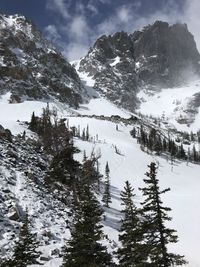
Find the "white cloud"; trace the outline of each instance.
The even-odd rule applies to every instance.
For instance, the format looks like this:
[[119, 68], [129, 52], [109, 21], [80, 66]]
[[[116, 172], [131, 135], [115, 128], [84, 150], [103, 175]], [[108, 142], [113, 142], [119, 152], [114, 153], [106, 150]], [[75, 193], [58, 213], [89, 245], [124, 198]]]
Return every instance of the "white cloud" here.
[[131, 14], [132, 11], [128, 8], [130, 7], [122, 6], [117, 13], [117, 17], [120, 21], [121, 22], [125, 23], [129, 22], [130, 18], [132, 17]]
[[93, 15], [97, 15], [99, 12], [97, 8], [93, 2], [94, 1], [90, 0], [88, 3], [87, 8], [90, 12], [91, 10], [91, 12]]
[[77, 60], [75, 59], [80, 59], [84, 54], [85, 56], [88, 50], [88, 46], [86, 44], [82, 44], [78, 42], [72, 42], [70, 43], [66, 46], [66, 47], [63, 52], [64, 56], [70, 61]]
[[189, 30], [191, 31], [194, 36], [197, 43], [197, 46], [200, 52], [200, 12], [200, 1], [198, 0], [187, 0], [186, 2], [185, 9], [185, 13], [183, 17], [183, 19], [188, 25]]
[[71, 17], [69, 12], [68, 10], [71, 3], [71, 0], [68, 0], [66, 4], [66, 1], [64, 0], [48, 0], [46, 5], [47, 9], [48, 9], [57, 13], [63, 17], [65, 19], [69, 19]]
[[[91, 0], [85, 5], [83, 0], [76, 1], [76, 8], [74, 14], [69, 14], [69, 11], [71, 0], [66, 1], [62, 0], [49, 0], [47, 8], [62, 16], [64, 23], [55, 25], [49, 25], [46, 30], [52, 41], [59, 41], [59, 46], [63, 46], [63, 52], [68, 58], [70, 60], [78, 59], [86, 54], [89, 48], [100, 35], [107, 34], [111, 34], [123, 30], [131, 33], [149, 24], [153, 23], [157, 20], [167, 21], [171, 24], [178, 22], [186, 22], [188, 25], [190, 30], [195, 36], [199, 49], [200, 47], [199, 20], [200, 0], [183, 0], [183, 13], [179, 12], [177, 2], [174, 0], [169, 0], [163, 8], [153, 13], [142, 16], [138, 14], [138, 10], [141, 6], [142, 1], [139, 0], [127, 5], [124, 4], [119, 7], [112, 10], [107, 18], [106, 18], [98, 24], [94, 25], [89, 24], [88, 19], [88, 14], [94, 15], [99, 13], [97, 4], [101, 2], [101, 4], [107, 4], [111, 3], [110, 0]], [[61, 41], [61, 35], [63, 39], [68, 38], [68, 42]]]
[[76, 39], [81, 39], [88, 34], [88, 31], [89, 27], [86, 20], [84, 16], [80, 15], [82, 16], [77, 16], [72, 19], [70, 25], [70, 32], [71, 38]]
[[61, 38], [60, 34], [59, 34], [57, 29], [55, 25], [48, 25], [44, 30], [49, 39], [53, 42], [54, 42], [60, 39]]

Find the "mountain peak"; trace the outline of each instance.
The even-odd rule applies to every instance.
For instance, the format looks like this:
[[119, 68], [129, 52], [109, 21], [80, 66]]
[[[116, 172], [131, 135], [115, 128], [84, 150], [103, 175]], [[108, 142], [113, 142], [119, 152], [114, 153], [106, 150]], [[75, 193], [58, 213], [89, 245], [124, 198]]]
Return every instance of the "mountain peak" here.
[[22, 101], [26, 99], [41, 99], [49, 101], [51, 99], [57, 99], [63, 102], [66, 102], [73, 106], [77, 106], [82, 100], [85, 93], [82, 86], [79, 78], [75, 70], [57, 50], [43, 37], [41, 33], [32, 22], [23, 16], [19, 15], [0, 15], [0, 34], [1, 38], [0, 45], [0, 54], [1, 58], [0, 65], [1, 78], [0, 91], [1, 94], [10, 91], [11, 93], [11, 102], [16, 101]]
[[173, 87], [185, 82], [189, 75], [199, 74], [199, 66], [200, 56], [195, 43], [193, 35], [188, 30], [187, 25], [178, 23], [170, 26], [168, 22], [156, 21], [152, 24], [145, 27], [140, 31], [135, 31], [132, 35], [122, 31], [108, 36], [104, 35], [97, 39], [94, 45], [80, 63], [80, 71], [85, 71], [94, 78], [96, 88], [104, 95], [116, 103], [121, 104], [126, 108], [133, 110], [137, 106], [136, 93], [142, 87], [146, 86], [149, 88]]

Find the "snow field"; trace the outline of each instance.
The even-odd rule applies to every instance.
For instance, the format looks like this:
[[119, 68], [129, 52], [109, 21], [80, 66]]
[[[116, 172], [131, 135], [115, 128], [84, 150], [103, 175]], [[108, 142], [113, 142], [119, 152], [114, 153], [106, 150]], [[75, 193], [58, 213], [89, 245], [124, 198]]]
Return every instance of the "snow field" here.
[[193, 95], [200, 92], [200, 81], [197, 80], [183, 87], [172, 88], [164, 89], [160, 91], [148, 91], [144, 89], [138, 93], [138, 97], [142, 100], [141, 105], [138, 111], [145, 115], [152, 115], [156, 117], [161, 117], [165, 113], [165, 117], [169, 119], [169, 123], [172, 123], [178, 130], [185, 131], [196, 131], [200, 129], [199, 122], [200, 117], [199, 113], [196, 115], [195, 120], [190, 126], [190, 128], [185, 124], [179, 124], [176, 120], [180, 115], [184, 116], [186, 115], [185, 110], [189, 101], [193, 98]]
[[[189, 167], [185, 162], [175, 162], [173, 166], [164, 158], [146, 154], [140, 150], [139, 144], [130, 135], [131, 126], [126, 126], [122, 124], [118, 125], [119, 131], [116, 130], [116, 124], [109, 121], [98, 120], [93, 118], [76, 117], [70, 116], [70, 110], [59, 103], [55, 103], [59, 110], [59, 116], [68, 118], [70, 126], [80, 126], [81, 130], [89, 125], [89, 134], [94, 139], [88, 142], [75, 139], [75, 145], [82, 151], [75, 157], [82, 162], [83, 154], [84, 149], [88, 157], [94, 149], [97, 154], [101, 154], [100, 163], [100, 170], [103, 175], [104, 173], [107, 160], [110, 168], [112, 201], [111, 208], [106, 210], [106, 220], [104, 223], [104, 229], [110, 240], [118, 241], [118, 233], [116, 229], [119, 225], [121, 217], [120, 210], [121, 210], [120, 191], [123, 189], [125, 180], [129, 180], [135, 189], [136, 196], [135, 201], [138, 206], [142, 199], [138, 188], [143, 186], [144, 173], [147, 171], [147, 166], [151, 161], [155, 161], [159, 163], [158, 177], [160, 181], [160, 187], [165, 188], [170, 187], [171, 191], [166, 194], [163, 200], [166, 205], [172, 208], [171, 215], [174, 219], [168, 224], [178, 231], [179, 243], [170, 247], [175, 252], [185, 255], [189, 262], [188, 267], [200, 267], [199, 253], [200, 241], [200, 233], [199, 229], [200, 221], [200, 217], [198, 210], [200, 199], [199, 188], [200, 190], [200, 166], [189, 163]], [[0, 101], [0, 106], [2, 111], [0, 115], [0, 124], [9, 129], [15, 134], [21, 133], [25, 128], [16, 121], [29, 120], [34, 110], [36, 115], [40, 115], [43, 107], [46, 107], [46, 103], [34, 101], [28, 101], [18, 104], [8, 104], [9, 95], [4, 95]], [[108, 101], [99, 98], [91, 100], [89, 104], [82, 105], [79, 111], [81, 114], [90, 115], [94, 114], [107, 116], [114, 115], [119, 115], [126, 118], [130, 116], [129, 113], [119, 109]], [[28, 205], [33, 210], [37, 210], [38, 203], [34, 203], [36, 196], [27, 191], [22, 189], [24, 181], [22, 176], [19, 176], [15, 194], [20, 193], [19, 199], [23, 206]], [[55, 217], [55, 223], [50, 219], [53, 215], [44, 213], [42, 220], [46, 220], [53, 232], [56, 234], [58, 224], [63, 224]], [[59, 266], [62, 260], [59, 257], [46, 263], [45, 267]], [[45, 246], [41, 248], [44, 252], [44, 255], [48, 255], [49, 251], [56, 247], [53, 243], [49, 246]], [[38, 231], [42, 227], [40, 217], [35, 221]], [[64, 229], [59, 233], [69, 239], [69, 231]], [[115, 153], [115, 145], [119, 151], [121, 155]], [[27, 192], [30, 193], [28, 200], [26, 196]], [[61, 246], [63, 241], [58, 242]]]
[[[197, 212], [200, 199], [199, 191], [200, 185], [200, 166], [189, 163], [189, 167], [185, 162], [175, 162], [173, 166], [164, 158], [148, 155], [141, 151], [139, 146], [129, 133], [131, 126], [127, 127], [123, 125], [119, 125], [119, 131], [116, 132], [115, 123], [85, 118], [70, 118], [69, 122], [71, 126], [77, 125], [82, 129], [89, 125], [89, 131], [91, 136], [95, 136], [98, 134], [98, 142], [88, 142], [76, 140], [75, 144], [89, 156], [94, 149], [98, 155], [101, 151], [100, 166], [101, 173], [104, 174], [105, 167], [107, 160], [109, 164], [112, 189], [113, 202], [110, 210], [107, 210], [106, 215], [110, 221], [106, 224], [105, 230], [111, 240], [118, 242], [117, 231], [111, 227], [116, 227], [116, 221], [120, 220], [119, 212], [121, 208], [120, 193], [124, 186], [124, 181], [129, 180], [135, 189], [136, 196], [135, 201], [138, 205], [142, 201], [141, 194], [137, 188], [144, 186], [143, 181], [145, 177], [144, 173], [147, 171], [147, 166], [151, 161], [155, 161], [159, 163], [158, 177], [160, 181], [160, 187], [164, 189], [170, 187], [171, 191], [166, 194], [163, 200], [165, 205], [171, 207], [173, 211], [169, 214], [174, 218], [168, 225], [178, 231], [179, 241], [176, 245], [169, 245], [173, 251], [185, 256], [189, 263], [188, 267], [196, 267], [200, 265], [199, 255], [200, 239], [199, 225], [200, 223], [200, 217]], [[120, 151], [122, 155], [116, 154], [114, 148], [115, 144]], [[77, 159], [82, 160], [83, 152], [77, 155]]]

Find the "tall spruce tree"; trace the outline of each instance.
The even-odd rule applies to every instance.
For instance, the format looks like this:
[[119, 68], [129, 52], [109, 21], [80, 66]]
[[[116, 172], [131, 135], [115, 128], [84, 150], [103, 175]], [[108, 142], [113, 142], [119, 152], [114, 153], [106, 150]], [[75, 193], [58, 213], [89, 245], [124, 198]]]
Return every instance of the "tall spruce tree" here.
[[96, 198], [88, 185], [82, 187], [79, 203], [74, 207], [74, 213], [73, 226], [71, 229], [71, 239], [67, 243], [63, 262], [62, 267], [108, 267], [112, 266], [111, 257], [108, 253], [106, 247], [100, 243], [103, 234], [102, 229], [101, 221], [102, 211], [98, 202]]
[[112, 201], [111, 202], [110, 186], [110, 171], [109, 166], [107, 161], [105, 171], [105, 185], [102, 201], [103, 202], [105, 207], [109, 208], [109, 205]]
[[16, 243], [14, 248], [14, 252], [12, 258], [3, 262], [0, 266], [3, 267], [26, 267], [29, 265], [38, 263], [37, 260], [41, 253], [36, 251], [36, 250], [38, 246], [35, 235], [30, 232], [30, 223], [27, 212], [25, 218], [25, 219], [20, 231], [19, 238], [19, 239]]
[[167, 244], [172, 243], [176, 243], [178, 238], [175, 230], [166, 227], [165, 223], [171, 220], [171, 217], [168, 216], [168, 212], [172, 209], [163, 206], [163, 203], [161, 199], [161, 195], [169, 191], [169, 188], [161, 191], [158, 184], [157, 173], [157, 169], [156, 165], [153, 161], [149, 166], [149, 170], [146, 174], [147, 178], [143, 180], [147, 186], [141, 189], [140, 188], [146, 200], [142, 203], [143, 207], [142, 212], [144, 217], [143, 220], [143, 227], [144, 235], [146, 239], [146, 246], [148, 253], [149, 258], [151, 263], [150, 266], [163, 267], [182, 265], [186, 263], [183, 256], [168, 252]]
[[139, 217], [140, 213], [136, 206], [134, 205], [133, 200], [134, 195], [133, 193], [133, 189], [128, 181], [126, 181], [124, 189], [121, 193], [121, 198], [123, 207], [122, 213], [124, 214], [124, 218], [122, 219], [119, 238], [122, 246], [118, 249], [117, 254], [119, 261], [119, 266], [124, 267], [142, 267], [146, 266], [147, 257], [145, 249], [145, 245], [143, 243], [143, 238], [141, 228], [141, 223]]

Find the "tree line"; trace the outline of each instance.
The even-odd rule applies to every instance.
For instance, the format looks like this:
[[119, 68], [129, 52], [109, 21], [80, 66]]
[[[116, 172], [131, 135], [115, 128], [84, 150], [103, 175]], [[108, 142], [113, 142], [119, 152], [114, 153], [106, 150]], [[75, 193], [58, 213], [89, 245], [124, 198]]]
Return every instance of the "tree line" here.
[[167, 139], [166, 137], [161, 135], [155, 128], [151, 128], [150, 130], [146, 130], [142, 125], [141, 125], [138, 131], [134, 126], [133, 128], [130, 133], [131, 133], [132, 137], [137, 139], [137, 142], [141, 145], [141, 149], [147, 151], [145, 152], [150, 153], [154, 152], [158, 155], [160, 155], [164, 153], [169, 156], [171, 160], [175, 159], [180, 159], [190, 161], [197, 163], [200, 162], [200, 153], [196, 148], [194, 144], [191, 150], [189, 147], [187, 151], [185, 151], [183, 144], [184, 143], [179, 140], [174, 140], [169, 137]]

